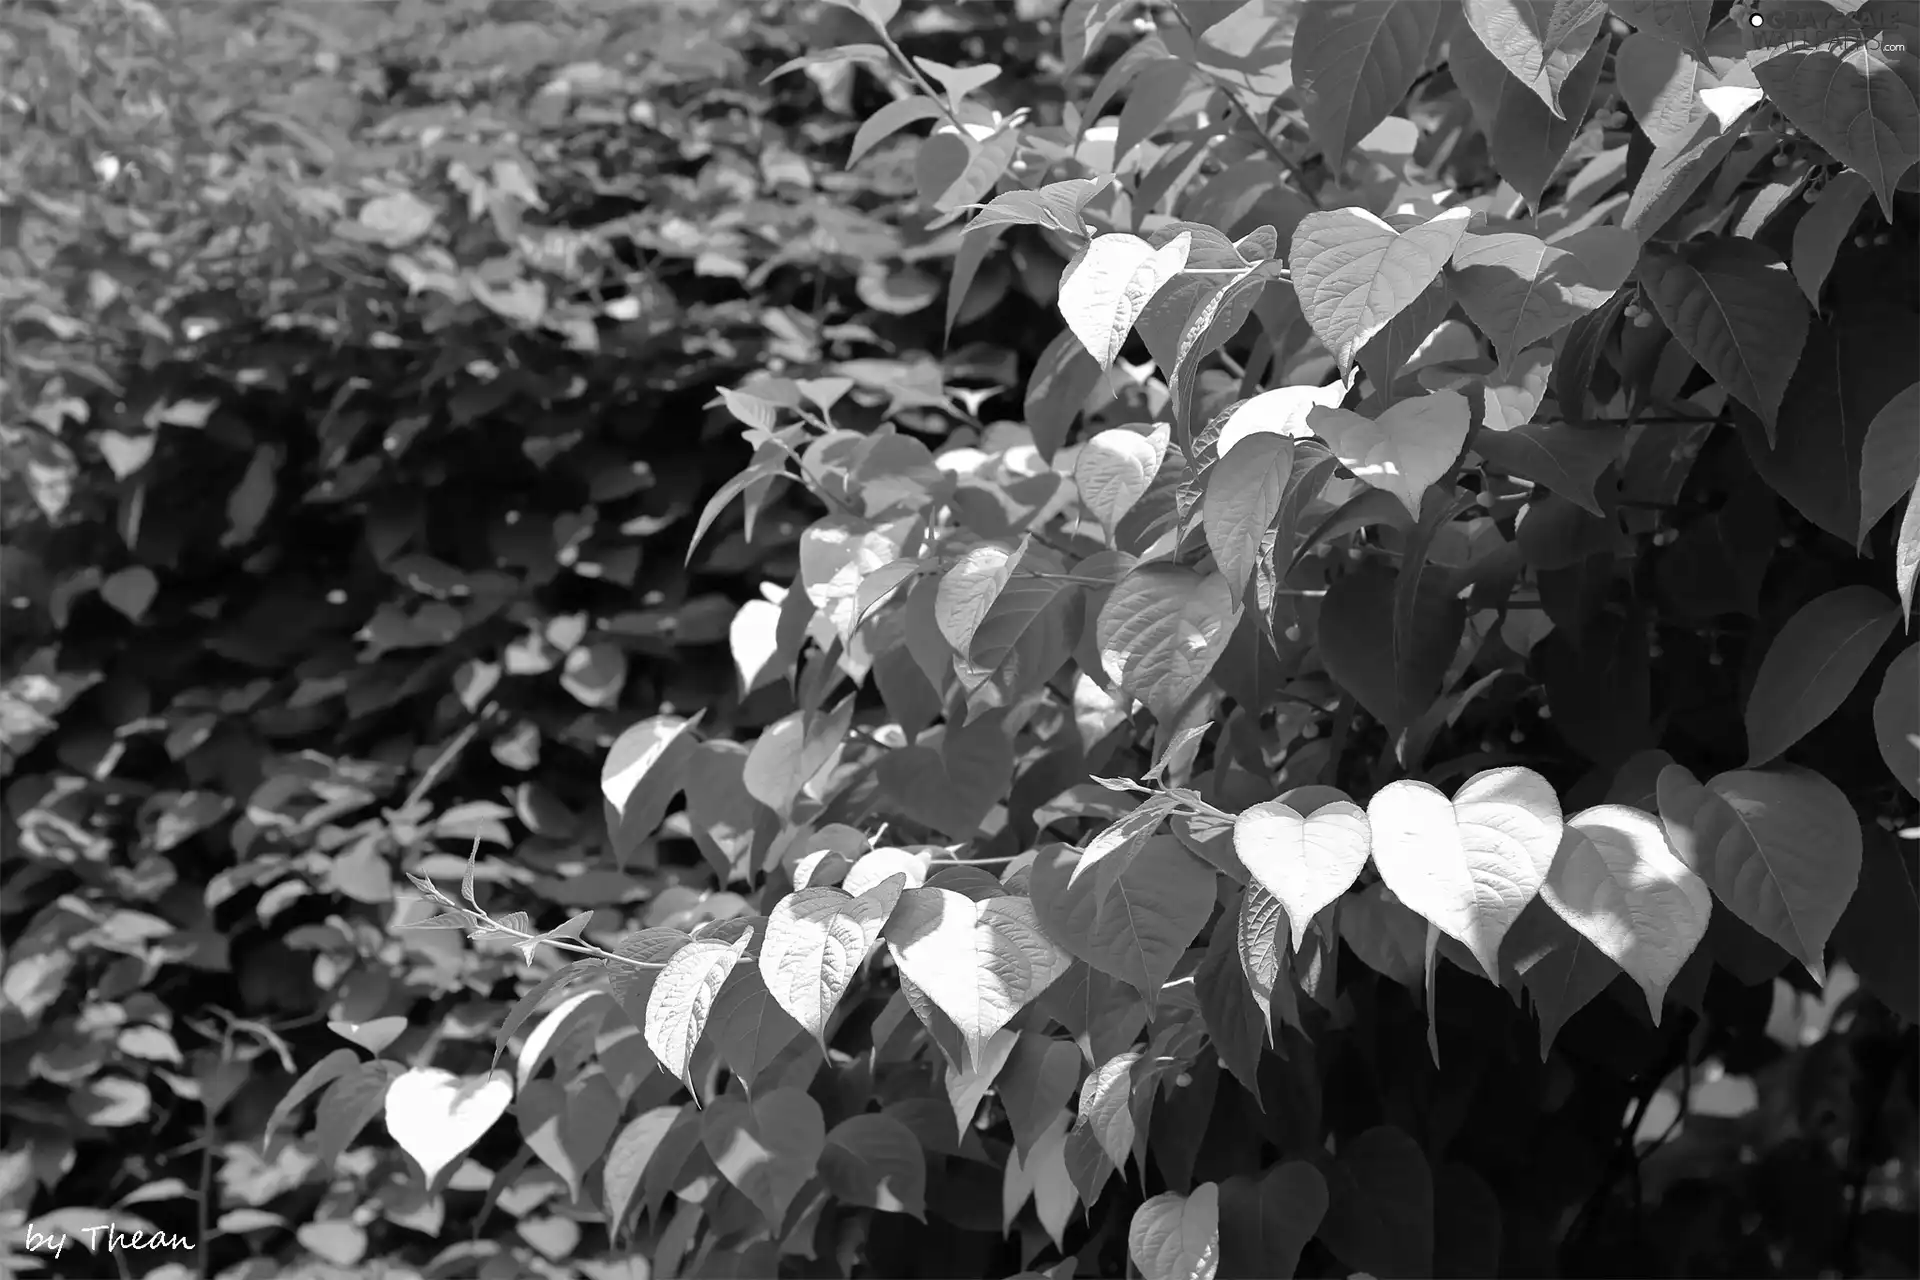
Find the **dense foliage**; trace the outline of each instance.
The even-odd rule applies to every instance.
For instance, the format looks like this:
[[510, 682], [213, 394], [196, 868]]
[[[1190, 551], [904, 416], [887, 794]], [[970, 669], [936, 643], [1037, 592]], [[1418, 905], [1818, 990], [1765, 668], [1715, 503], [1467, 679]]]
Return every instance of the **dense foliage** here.
[[6, 869], [0, 881], [0, 1218], [9, 1269], [64, 1275], [790, 1276], [1907, 1275], [1917, 1268], [1920, 652], [1909, 631], [1920, 542], [1919, 66], [1914, 5], [1552, 0], [1115, 0], [707, 5], [689, 0], [230, 6], [70, 0], [0, 14], [0, 247]]

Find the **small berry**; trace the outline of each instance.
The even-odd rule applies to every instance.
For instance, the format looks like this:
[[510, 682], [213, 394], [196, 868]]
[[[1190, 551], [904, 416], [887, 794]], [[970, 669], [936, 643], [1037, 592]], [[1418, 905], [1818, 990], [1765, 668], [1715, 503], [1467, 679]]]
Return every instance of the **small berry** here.
[[1630, 319], [1636, 318], [1641, 314], [1643, 309], [1638, 302], [1630, 302], [1623, 308], [1623, 314]]
[[1296, 643], [1300, 641], [1302, 633], [1300, 626], [1297, 624], [1291, 624], [1285, 630], [1283, 634], [1288, 641]]
[[1490, 738], [1483, 738], [1479, 745], [1481, 752], [1490, 754], [1495, 750], [1496, 746], [1495, 742]]
[[1517, 728], [1509, 734], [1509, 741], [1513, 744], [1517, 745], [1523, 743], [1526, 738], [1525, 732]]
[[1300, 736], [1304, 739], [1312, 740], [1319, 736], [1320, 730], [1318, 725], [1313, 723], [1308, 723], [1300, 732]]
[[1634, 316], [1632, 322], [1634, 328], [1641, 329], [1650, 328], [1654, 321], [1653, 315], [1644, 311]]
[[1817, 202], [1820, 194], [1818, 190], [1809, 187], [1802, 195], [1803, 201], [1810, 205]]
[[1709, 665], [1716, 668], [1724, 665], [1725, 660], [1722, 654], [1716, 650], [1709, 653], [1708, 661]]
[[1865, 232], [1854, 236], [1852, 242], [1855, 248], [1862, 249], [1868, 247], [1871, 242], [1871, 238]]
[[1790, 163], [1791, 157], [1784, 152], [1776, 152], [1772, 158], [1772, 164], [1776, 167], [1784, 167]]
[[1891, 243], [1891, 236], [1890, 232], [1883, 231], [1873, 236], [1872, 243], [1875, 247], [1884, 247]]
[[1192, 1077], [1190, 1073], [1183, 1071], [1177, 1075], [1174, 1082], [1176, 1087], [1184, 1088], [1190, 1086], [1192, 1082]]
[[1552, 718], [1551, 706], [1544, 704], [1538, 710], [1538, 718], [1542, 721], [1550, 721]]
[[1662, 647], [1658, 643], [1653, 643], [1648, 645], [1648, 655], [1650, 658], [1657, 659], [1661, 657], [1663, 653]]
[[1791, 549], [1795, 544], [1796, 540], [1793, 534], [1785, 534], [1778, 539], [1777, 544], [1781, 549]]
[[1365, 548], [1357, 545], [1349, 548], [1347, 553], [1349, 560], [1357, 562], [1363, 558], [1365, 554]]

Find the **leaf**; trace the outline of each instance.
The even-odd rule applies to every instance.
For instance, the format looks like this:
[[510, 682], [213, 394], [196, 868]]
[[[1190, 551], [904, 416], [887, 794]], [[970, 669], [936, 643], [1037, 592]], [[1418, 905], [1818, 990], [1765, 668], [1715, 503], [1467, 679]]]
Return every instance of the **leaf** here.
[[[1473, 451], [1505, 473], [1539, 483], [1593, 515], [1604, 518], [1605, 513], [1595, 495], [1595, 486], [1602, 474], [1617, 461], [1625, 440], [1622, 434], [1603, 428], [1585, 428], [1557, 424], [1529, 424], [1506, 430], [1482, 429], [1471, 440]], [[1489, 386], [1488, 418], [1494, 415], [1494, 397], [1500, 389]]]
[[829, 515], [813, 523], [801, 536], [799, 552], [800, 578], [807, 596], [845, 644], [851, 644], [855, 627], [861, 616], [860, 590], [864, 580], [900, 557], [910, 518], [877, 525], [851, 515]]
[[1129, 1255], [1145, 1280], [1213, 1280], [1218, 1268], [1220, 1239], [1219, 1186], [1205, 1181], [1186, 1196], [1167, 1191], [1150, 1198], [1134, 1210], [1128, 1234]]
[[770, 914], [758, 961], [761, 975], [772, 998], [825, 1048], [825, 1027], [879, 937], [905, 886], [903, 881], [878, 884], [858, 898], [836, 887], [803, 888], [781, 899]]
[[1750, 48], [1746, 61], [1767, 97], [1790, 122], [1837, 159], [1866, 179], [1889, 223], [1894, 218], [1892, 199], [1896, 184], [1920, 158], [1920, 82], [1911, 53], [1888, 55], [1875, 40], [1845, 37], [1819, 45], [1793, 41]]
[[1280, 512], [1283, 494], [1294, 473], [1294, 442], [1284, 435], [1250, 434], [1236, 444], [1236, 451], [1210, 469], [1202, 509], [1203, 530], [1228, 589], [1237, 597], [1243, 596], [1259, 554], [1262, 538]]
[[1559, 803], [1550, 783], [1532, 770], [1510, 767], [1481, 772], [1464, 782], [1451, 800], [1430, 784], [1409, 780], [1394, 781], [1374, 794], [1367, 808], [1374, 862], [1388, 888], [1405, 904], [1471, 951], [1491, 980], [1497, 980], [1499, 942], [1544, 881], [1559, 848], [1563, 823]]
[[425, 1183], [431, 1185], [440, 1174], [469, 1150], [504, 1113], [515, 1092], [510, 1081], [500, 1074], [463, 1078], [437, 1068], [415, 1067], [393, 1078], [384, 1095], [384, 1119], [393, 1141], [420, 1165]]
[[771, 1091], [750, 1102], [736, 1094], [721, 1095], [707, 1110], [701, 1126], [701, 1141], [718, 1171], [756, 1206], [776, 1233], [781, 1229], [793, 1199], [814, 1175], [826, 1148], [827, 1133], [820, 1105], [803, 1090], [789, 1087]]
[[629, 1121], [611, 1143], [603, 1167], [604, 1202], [611, 1235], [617, 1238], [648, 1169], [684, 1109], [678, 1105], [664, 1105], [649, 1109]]
[[962, 1032], [969, 1057], [977, 1060], [988, 1039], [1065, 970], [1067, 958], [1040, 929], [1033, 904], [1026, 899], [1008, 896], [977, 902], [951, 890], [923, 887], [904, 892], [885, 931], [893, 961]]
[[1617, 86], [1642, 132], [1658, 147], [1684, 143], [1695, 132], [1708, 109], [1700, 99], [1700, 90], [1720, 83], [1709, 66], [1674, 43], [1648, 34], [1632, 34], [1622, 41], [1614, 57]]
[[1834, 944], [1859, 976], [1862, 986], [1909, 1023], [1920, 1020], [1920, 902], [1913, 859], [1901, 846], [1907, 842], [1885, 837], [1872, 839], [1865, 847], [1859, 887], [1835, 931]]
[[1916, 583], [1920, 576], [1920, 486], [1916, 486], [1909, 496], [1897, 536], [1895, 550], [1895, 581], [1903, 618], [1911, 616]]
[[1005, 796], [1015, 763], [1004, 726], [1004, 712], [976, 715], [960, 728], [945, 727], [939, 747], [917, 745], [891, 751], [881, 757], [875, 769], [886, 807], [959, 841], [971, 838]]
[[1721, 237], [1682, 244], [1672, 251], [1649, 245], [1640, 262], [1640, 276], [1647, 296], [1664, 324], [1686, 351], [1733, 396], [1759, 414], [1772, 441], [1783, 398], [1807, 340], [1808, 315], [1804, 300], [1777, 256], [1755, 241]]
[[1860, 486], [1865, 439], [1879, 410], [1912, 383], [1912, 362], [1890, 356], [1911, 341], [1920, 341], [1920, 327], [1911, 308], [1882, 295], [1862, 296], [1855, 305], [1836, 314], [1834, 324], [1815, 321], [1781, 407], [1777, 432], [1771, 440], [1753, 425], [1742, 428], [1747, 453], [1763, 479], [1806, 518], [1845, 542], [1856, 541], [1862, 520]]
[[883, 898], [885, 891], [876, 892], [883, 883], [895, 875], [902, 876], [901, 889], [917, 888], [925, 883], [932, 854], [882, 845], [857, 858], [842, 880], [840, 888], [854, 897]]
[[1550, 244], [1521, 232], [1462, 236], [1448, 275], [1454, 294], [1472, 320], [1492, 341], [1506, 369], [1523, 350], [1602, 307], [1632, 272], [1639, 249], [1637, 238], [1614, 227], [1593, 227]]
[[829, 767], [839, 754], [852, 721], [854, 701], [848, 697], [832, 712], [797, 711], [782, 718], [762, 731], [745, 760], [741, 781], [751, 796], [784, 818], [810, 782]]
[[1244, 440], [1264, 432], [1297, 439], [1313, 435], [1306, 418], [1314, 407], [1338, 408], [1348, 391], [1343, 383], [1336, 381], [1323, 386], [1289, 386], [1272, 389], [1244, 401], [1232, 409], [1220, 427], [1215, 448], [1219, 458], [1224, 458]]
[[1285, 911], [1271, 893], [1257, 881], [1247, 886], [1236, 923], [1236, 941], [1242, 969], [1256, 1006], [1261, 1010], [1267, 1040], [1272, 1041], [1276, 1004], [1281, 1021], [1298, 1026], [1299, 1020], [1289, 958], [1280, 938], [1289, 928]]
[[1162, 422], [1145, 434], [1126, 427], [1112, 428], [1095, 434], [1082, 445], [1074, 467], [1074, 480], [1082, 501], [1112, 540], [1122, 518], [1146, 495], [1162, 465], [1170, 439], [1170, 427]]
[[1057, 304], [1069, 327], [1103, 371], [1111, 366], [1145, 305], [1161, 287], [1185, 268], [1192, 241], [1190, 236], [1180, 235], [1157, 250], [1145, 240], [1123, 232], [1095, 236], [1082, 256], [1063, 273]]
[[1034, 1202], [1036, 1214], [1043, 1228], [1059, 1248], [1078, 1197], [1065, 1160], [1069, 1113], [1063, 1110], [1034, 1145], [1029, 1157], [1021, 1159], [1016, 1151], [1010, 1155], [1004, 1172], [1002, 1198], [1002, 1218], [1004, 1230], [1010, 1231], [1016, 1216], [1030, 1197]]
[[1215, 881], [1210, 868], [1193, 856], [1176, 837], [1164, 834], [1152, 838], [1109, 882], [1096, 875], [1074, 875], [1082, 856], [1068, 846], [1056, 846], [1041, 852], [1032, 866], [1033, 909], [1046, 933], [1075, 957], [1125, 982], [1150, 998], [1156, 995], [1211, 914], [1215, 901]]
[[1168, 389], [1171, 394], [1174, 420], [1188, 436], [1193, 432], [1194, 401], [1201, 362], [1239, 334], [1270, 282], [1284, 277], [1286, 266], [1276, 260], [1263, 259], [1233, 277], [1194, 312], [1181, 332]]
[[119, 570], [104, 580], [99, 587], [99, 594], [104, 601], [131, 621], [138, 622], [145, 614], [157, 595], [158, 581], [152, 571], [143, 566], [136, 565]]
[[1536, 95], [1557, 119], [1565, 115], [1560, 99], [1562, 87], [1593, 44], [1607, 12], [1601, 0], [1465, 0], [1467, 22], [1481, 42], [1523, 86]]
[[736, 967], [715, 1001], [709, 1020], [720, 1055], [730, 1073], [751, 1093], [756, 1088], [762, 1074], [781, 1061], [789, 1047], [800, 1037], [804, 1028], [773, 999], [760, 972], [754, 967]]
[[1871, 190], [1865, 179], [1852, 170], [1842, 170], [1828, 182], [1811, 208], [1795, 224], [1791, 249], [1793, 274], [1810, 304], [1818, 310], [1821, 290], [1841, 246], [1849, 237]]
[[[554, 971], [521, 996], [511, 1008], [495, 1032], [493, 1064], [497, 1065], [511, 1038], [539, 1008], [546, 998], [591, 975], [597, 966], [593, 960], [575, 960]], [[467, 892], [471, 886], [464, 886], [462, 892]]]
[[1564, 118], [1553, 111], [1474, 37], [1456, 27], [1449, 43], [1449, 66], [1487, 140], [1488, 156], [1496, 172], [1525, 197], [1532, 208], [1539, 209], [1545, 191], [1581, 129], [1608, 53], [1608, 40], [1597, 40], [1561, 85], [1560, 102]]
[[1365, 567], [1336, 579], [1321, 603], [1318, 650], [1330, 676], [1397, 737], [1433, 704], [1457, 647], [1465, 619], [1465, 605], [1433, 575], [1422, 575], [1407, 628], [1396, 626], [1397, 579], [1391, 573]]
[[855, 135], [847, 160], [847, 166], [850, 170], [868, 151], [901, 129], [922, 120], [939, 118], [945, 113], [942, 105], [935, 99], [922, 95], [897, 99], [886, 104], [863, 121]]
[[1668, 765], [1658, 777], [1658, 800], [1661, 819], [1675, 853], [1704, 880], [1721, 906], [1804, 964], [1817, 981], [1824, 981], [1826, 941], [1854, 892], [1860, 873], [1862, 843], [1858, 818], [1840, 790], [1815, 772], [1797, 769], [1727, 772], [1700, 784], [1682, 765]]
[[1223, 1280], [1291, 1280], [1297, 1269], [1302, 1251], [1316, 1234], [1330, 1202], [1326, 1180], [1310, 1162], [1296, 1159], [1272, 1166], [1256, 1180], [1243, 1174], [1220, 1182], [1220, 1275]]
[[1279, 902], [1291, 924], [1292, 947], [1297, 952], [1314, 917], [1348, 890], [1366, 864], [1372, 844], [1366, 812], [1346, 799], [1328, 800], [1303, 813], [1278, 798], [1252, 806], [1240, 813], [1234, 823], [1234, 848], [1251, 875]]
[[1136, 567], [1112, 589], [1095, 625], [1103, 671], [1125, 691], [1146, 703], [1158, 720], [1170, 721], [1206, 678], [1230, 638], [1239, 613], [1239, 603], [1220, 573], [1202, 575], [1179, 566], [1157, 564]]
[[694, 940], [675, 952], [657, 976], [647, 1003], [644, 1031], [647, 1046], [663, 1066], [693, 1092], [694, 1087], [690, 1073], [693, 1054], [722, 986], [751, 941], [751, 933], [744, 933], [732, 943]]
[[1705, 883], [1672, 852], [1658, 820], [1639, 810], [1620, 805], [1605, 805], [1584, 810], [1567, 820], [1558, 853], [1539, 894], [1554, 911], [1643, 988], [1655, 1026], [1659, 1026], [1662, 1001], [1670, 984], [1706, 933], [1713, 900]]
[[1889, 664], [1873, 706], [1873, 719], [1876, 737], [1882, 758], [1897, 781], [1911, 794], [1920, 799], [1920, 743], [1914, 740], [1920, 737], [1920, 645], [1910, 645]]
[[673, 798], [680, 792], [695, 742], [690, 733], [700, 719], [665, 715], [646, 719], [625, 730], [609, 749], [601, 770], [601, 787], [609, 815], [608, 825], [617, 851], [626, 857], [659, 827]]
[[1212, 930], [1205, 953], [1194, 974], [1194, 992], [1200, 1007], [1201, 1018], [1219, 1060], [1253, 1097], [1259, 1099], [1259, 1063], [1263, 1046], [1270, 1037], [1270, 998], [1264, 1003], [1255, 996], [1239, 955], [1237, 930], [1229, 927], [1241, 913], [1231, 905], [1223, 914], [1221, 924]]
[[1082, 1083], [1070, 1139], [1076, 1134], [1090, 1135], [1114, 1170], [1124, 1170], [1137, 1136], [1133, 1104], [1133, 1070], [1142, 1057], [1140, 1050], [1130, 1048], [1097, 1065]]
[[1308, 214], [1294, 231], [1289, 256], [1290, 275], [1304, 316], [1344, 372], [1350, 368], [1362, 348], [1418, 297], [1439, 274], [1465, 233], [1470, 213], [1466, 208], [1449, 210], [1403, 233], [1372, 213], [1352, 207]]
[[1430, 1167], [1419, 1145], [1404, 1130], [1381, 1124], [1342, 1144], [1326, 1175], [1328, 1206], [1319, 1228], [1319, 1239], [1345, 1264], [1386, 1280], [1433, 1275], [1434, 1191]]
[[513, 1080], [516, 1089], [524, 1089], [527, 1083], [549, 1059], [564, 1032], [575, 1026], [585, 1027], [587, 1036], [593, 1034], [608, 1010], [606, 994], [598, 991], [582, 991], [570, 995], [551, 1009], [522, 1044], [516, 1056]]
[[1016, 225], [1033, 225], [1076, 237], [1086, 237], [1089, 233], [1082, 216], [1085, 205], [1114, 182], [1111, 173], [1090, 178], [1075, 178], [1048, 184], [1036, 190], [1016, 190], [1003, 193], [990, 202], [968, 225], [967, 232]]
[[545, 1165], [563, 1179], [571, 1195], [578, 1198], [587, 1173], [605, 1151], [618, 1120], [620, 1099], [604, 1074], [589, 1074], [564, 1084], [552, 1079], [535, 1080], [521, 1091], [515, 1107], [523, 1142]]
[[1712, 18], [1712, 8], [1673, 3], [1669, 0], [1607, 0], [1607, 7], [1635, 28], [1675, 44], [1704, 59], [1708, 56], [1706, 38]]
[[1829, 592], [1803, 605], [1785, 624], [1768, 647], [1748, 697], [1745, 717], [1749, 749], [1748, 768], [1771, 761], [1829, 717], [1845, 701], [1901, 617], [1894, 604], [1874, 588], [1856, 585]]
[[1354, 143], [1369, 134], [1401, 101], [1423, 68], [1441, 16], [1439, 6], [1417, 0], [1339, 0], [1335, 3], [1304, 6], [1294, 33], [1291, 60], [1294, 85], [1315, 143], [1320, 147], [1330, 168], [1338, 173]]
[[1454, 391], [1441, 391], [1397, 401], [1373, 420], [1345, 409], [1316, 407], [1308, 412], [1308, 424], [1357, 478], [1396, 497], [1417, 522], [1426, 490], [1441, 479], [1461, 454], [1471, 422], [1471, 408], [1465, 397]]
[[821, 1176], [832, 1194], [845, 1204], [872, 1208], [885, 1212], [903, 1213], [925, 1221], [926, 1153], [912, 1131], [901, 1121], [885, 1114], [867, 1113], [849, 1116], [828, 1132], [819, 1163]]
[[997, 1091], [1011, 1130], [1016, 1150], [1021, 1159], [1029, 1159], [1034, 1147], [1063, 1107], [1078, 1093], [1082, 1063], [1080, 1054], [1072, 1043], [1031, 1032], [1021, 1032], [997, 1078]]
[[1071, 329], [1060, 332], [1041, 354], [1028, 381], [1024, 399], [1023, 415], [1041, 459], [1050, 463], [1057, 450], [1065, 443], [1072, 423], [1095, 388], [1101, 383], [1104, 372]]
[[1553, 393], [1562, 415], [1570, 425], [1583, 427], [1593, 425], [1588, 411], [1592, 388], [1601, 355], [1612, 337], [1630, 297], [1637, 294], [1637, 288], [1622, 287], [1603, 307], [1575, 322], [1567, 332], [1553, 365], [1552, 382]]
[[1914, 428], [1920, 421], [1920, 381], [1894, 396], [1876, 413], [1869, 424], [1861, 448], [1860, 482], [1861, 504], [1858, 545], [1863, 544], [1881, 517], [1920, 482], [1920, 431]]
[[1525, 908], [1503, 942], [1502, 957], [1509, 970], [1519, 977], [1539, 1022], [1541, 1061], [1547, 1061], [1554, 1039], [1570, 1018], [1607, 989], [1620, 974], [1620, 969], [1540, 898]]
[[[263, 1142], [291, 1117], [294, 1111], [308, 1098], [326, 1088], [346, 1072], [360, 1065], [362, 1059], [350, 1049], [340, 1048], [332, 1051], [305, 1071], [270, 1114], [263, 1130]], [[9, 984], [7, 991], [11, 998], [17, 989]]]

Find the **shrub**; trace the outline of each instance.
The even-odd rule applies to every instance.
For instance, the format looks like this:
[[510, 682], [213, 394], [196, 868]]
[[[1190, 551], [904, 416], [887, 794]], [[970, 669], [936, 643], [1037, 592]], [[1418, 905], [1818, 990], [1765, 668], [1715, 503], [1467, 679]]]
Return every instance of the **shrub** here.
[[[1796, 9], [1541, 2], [934, 6], [851, 0], [747, 59], [584, 61], [666, 46], [662, 16], [472, 26], [390, 92], [429, 100], [342, 135], [356, 172], [293, 182], [253, 152], [243, 207], [337, 218], [318, 253], [298, 223], [245, 260], [274, 286], [200, 346], [180, 345], [199, 279], [169, 262], [124, 316], [101, 291], [47, 291], [37, 321], [61, 344], [98, 333], [80, 298], [157, 342], [140, 394], [85, 424], [114, 482], [86, 493], [114, 516], [54, 526], [71, 346], [26, 395], [49, 586], [34, 615], [60, 637], [11, 677], [9, 717], [46, 738], [7, 798], [30, 861], [9, 885], [8, 1016], [33, 1049], [6, 1108], [14, 1184], [75, 1196], [32, 1219], [38, 1231], [135, 1214], [277, 1275], [290, 1246], [346, 1268], [378, 1255], [432, 1274], [959, 1275], [1899, 1274], [1912, 1268], [1919, 651], [1905, 636], [1920, 548], [1916, 408], [1911, 36], [1876, 5], [1815, 25]], [[157, 1089], [187, 1105], [200, 1185], [130, 1166], [140, 1191], [74, 1172], [76, 1145], [155, 1118]], [[860, 122], [843, 130], [717, 87], [748, 65]], [[660, 163], [635, 172], [632, 136], [673, 109]], [[846, 136], [857, 180], [811, 164]], [[451, 1209], [473, 1238], [433, 1249]]]

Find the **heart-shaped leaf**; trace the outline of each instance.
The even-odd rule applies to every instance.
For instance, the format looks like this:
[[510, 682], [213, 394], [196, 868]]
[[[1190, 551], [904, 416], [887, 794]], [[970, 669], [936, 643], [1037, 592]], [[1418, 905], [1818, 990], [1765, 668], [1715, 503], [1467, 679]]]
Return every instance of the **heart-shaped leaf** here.
[[1705, 881], [1716, 899], [1742, 921], [1801, 961], [1817, 981], [1825, 981], [1825, 944], [1857, 887], [1862, 857], [1860, 822], [1844, 793], [1820, 775], [1804, 769], [1741, 770], [1720, 774], [1701, 785], [1682, 765], [1671, 764], [1658, 775], [1658, 801], [1662, 823], [1674, 852]]
[[918, 744], [884, 754], [876, 766], [884, 802], [888, 807], [957, 841], [971, 838], [1004, 796], [1015, 764], [1004, 727], [1005, 713], [992, 712], [978, 716], [959, 727], [945, 727], [938, 748]]
[[1170, 427], [1163, 422], [1145, 434], [1122, 426], [1099, 432], [1082, 445], [1073, 471], [1080, 498], [1111, 540], [1121, 520], [1148, 491], [1160, 469], [1170, 440]]
[[1207, 676], [1232, 635], [1240, 604], [1219, 572], [1203, 576], [1180, 566], [1153, 564], [1135, 568], [1112, 589], [1098, 619], [1096, 631], [1103, 671], [1124, 690], [1147, 704], [1158, 720], [1170, 721]]
[[1451, 800], [1427, 783], [1402, 779], [1377, 791], [1366, 810], [1372, 834], [1372, 855], [1386, 885], [1403, 903], [1471, 951], [1490, 979], [1497, 981], [1499, 942], [1545, 880], [1559, 848], [1563, 823], [1558, 799], [1550, 783], [1530, 769], [1508, 767], [1477, 773], [1460, 787]]
[[1667, 988], [1705, 934], [1713, 902], [1705, 883], [1673, 853], [1659, 820], [1639, 810], [1620, 805], [1605, 805], [1588, 809], [1568, 819], [1557, 855], [1540, 893], [1550, 908], [1643, 987], [1656, 1026]]
[[1303, 218], [1293, 235], [1289, 255], [1289, 270], [1304, 316], [1343, 370], [1349, 369], [1362, 348], [1423, 293], [1456, 250], [1471, 215], [1466, 208], [1450, 210], [1403, 233], [1369, 211], [1352, 207], [1312, 213]]
[[1128, 1236], [1129, 1254], [1145, 1280], [1209, 1280], [1217, 1271], [1220, 1239], [1219, 1189], [1217, 1183], [1207, 1182], [1197, 1186], [1189, 1196], [1166, 1191], [1147, 1200], [1133, 1213]]
[[1033, 904], [1023, 897], [997, 897], [978, 902], [951, 890], [923, 886], [904, 892], [884, 932], [894, 962], [962, 1032], [969, 1057], [978, 1060], [988, 1039], [1067, 969], [1068, 957], [1040, 929]]
[[472, 1147], [504, 1113], [514, 1094], [510, 1081], [503, 1075], [463, 1078], [441, 1069], [416, 1067], [393, 1079], [385, 1091], [384, 1120], [395, 1143], [418, 1163], [428, 1184]]
[[1751, 48], [1746, 61], [1768, 98], [1791, 123], [1870, 184], [1888, 221], [1893, 219], [1892, 195], [1896, 184], [1920, 158], [1920, 90], [1916, 87], [1911, 53], [1894, 53], [1863, 35], [1844, 35], [1830, 42], [1785, 41]]
[[891, 877], [858, 898], [831, 886], [802, 889], [780, 900], [770, 915], [758, 962], [768, 992], [787, 1013], [824, 1045], [826, 1023], [877, 942], [906, 882]]
[[1398, 498], [1415, 520], [1419, 519], [1424, 493], [1444, 475], [1463, 449], [1471, 422], [1471, 406], [1465, 397], [1454, 391], [1441, 391], [1398, 401], [1373, 420], [1345, 409], [1317, 407], [1308, 412], [1308, 424], [1356, 477]]
[[1371, 854], [1371, 835], [1365, 810], [1343, 798], [1325, 801], [1304, 814], [1278, 798], [1243, 810], [1234, 821], [1234, 849], [1247, 870], [1282, 906], [1291, 925], [1292, 945], [1297, 952], [1311, 923], [1321, 910], [1349, 889]]
[[1449, 277], [1453, 292], [1474, 323], [1491, 339], [1506, 368], [1523, 349], [1552, 335], [1605, 304], [1633, 270], [1640, 246], [1636, 237], [1615, 227], [1592, 227], [1550, 244], [1533, 236], [1512, 232], [1463, 236], [1453, 256]]
[[733, 1092], [720, 1096], [707, 1108], [701, 1127], [701, 1140], [718, 1171], [759, 1209], [776, 1233], [781, 1229], [793, 1199], [815, 1174], [826, 1146], [827, 1132], [821, 1106], [803, 1090], [789, 1087], [773, 1090], [750, 1102]]
[[1163, 834], [1149, 840], [1110, 881], [1096, 874], [1073, 876], [1081, 856], [1065, 845], [1041, 853], [1032, 866], [1033, 905], [1046, 931], [1072, 955], [1136, 988], [1150, 998], [1156, 995], [1210, 915], [1215, 902], [1215, 881], [1210, 869], [1172, 835]]
[[1185, 268], [1193, 239], [1181, 234], [1158, 249], [1138, 237], [1121, 232], [1096, 236], [1076, 262], [1070, 264], [1061, 279], [1057, 304], [1069, 327], [1103, 370], [1111, 366], [1145, 305], [1161, 287]]

